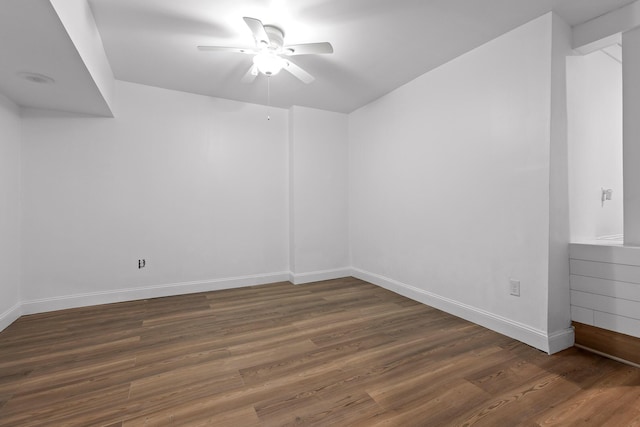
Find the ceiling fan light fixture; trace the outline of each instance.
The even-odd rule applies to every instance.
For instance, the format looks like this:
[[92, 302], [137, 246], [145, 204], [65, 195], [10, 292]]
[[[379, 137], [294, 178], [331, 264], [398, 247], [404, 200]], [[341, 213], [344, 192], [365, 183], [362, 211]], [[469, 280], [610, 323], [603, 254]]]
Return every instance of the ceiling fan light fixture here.
[[276, 54], [272, 52], [261, 52], [254, 57], [253, 61], [258, 70], [263, 74], [269, 76], [275, 75], [279, 73], [281, 69], [285, 67], [286, 61], [282, 58]]
[[252, 83], [260, 73], [267, 76], [272, 76], [277, 74], [283, 69], [305, 84], [310, 84], [315, 80], [312, 75], [288, 59], [289, 56], [298, 55], [329, 54], [333, 53], [333, 46], [328, 42], [322, 42], [285, 45], [284, 40], [284, 31], [279, 27], [272, 25], [264, 25], [259, 19], [248, 17], [243, 18], [253, 35], [255, 47], [249, 48], [226, 46], [198, 46], [198, 50], [217, 52], [233, 52], [253, 55], [253, 64], [240, 80], [244, 83]]

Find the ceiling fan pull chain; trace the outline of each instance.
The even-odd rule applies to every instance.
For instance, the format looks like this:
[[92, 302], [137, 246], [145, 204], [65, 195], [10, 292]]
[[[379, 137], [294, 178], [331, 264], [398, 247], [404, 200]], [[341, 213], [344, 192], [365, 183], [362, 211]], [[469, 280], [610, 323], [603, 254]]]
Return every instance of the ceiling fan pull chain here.
[[267, 120], [270, 121], [270, 76], [267, 76], [267, 89], [268, 94], [267, 105]]

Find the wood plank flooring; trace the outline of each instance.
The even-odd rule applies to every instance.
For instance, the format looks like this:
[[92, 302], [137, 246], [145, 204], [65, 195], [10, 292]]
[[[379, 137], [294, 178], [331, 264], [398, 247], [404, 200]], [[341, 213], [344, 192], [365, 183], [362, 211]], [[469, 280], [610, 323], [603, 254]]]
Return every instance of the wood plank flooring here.
[[429, 426], [466, 425], [495, 426], [640, 425], [640, 370], [573, 348], [552, 357], [496, 333], [359, 280], [350, 278], [297, 286], [284, 283], [75, 309], [22, 317], [0, 334], [0, 426], [273, 426], [296, 425], [379, 426]]

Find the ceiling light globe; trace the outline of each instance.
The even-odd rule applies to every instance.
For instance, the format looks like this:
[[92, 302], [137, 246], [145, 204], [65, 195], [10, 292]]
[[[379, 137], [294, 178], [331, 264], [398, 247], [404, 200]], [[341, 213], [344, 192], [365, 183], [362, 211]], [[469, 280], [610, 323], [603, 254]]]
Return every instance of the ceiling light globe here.
[[261, 52], [254, 57], [253, 61], [258, 70], [265, 75], [269, 76], [276, 75], [285, 65], [285, 60], [274, 53], [270, 52]]

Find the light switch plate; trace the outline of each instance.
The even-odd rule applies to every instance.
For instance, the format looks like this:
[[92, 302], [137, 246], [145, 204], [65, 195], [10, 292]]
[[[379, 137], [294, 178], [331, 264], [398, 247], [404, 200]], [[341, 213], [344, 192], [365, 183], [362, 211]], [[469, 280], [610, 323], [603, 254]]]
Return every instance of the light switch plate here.
[[520, 296], [520, 281], [518, 280], [510, 279], [510, 295], [515, 296]]

